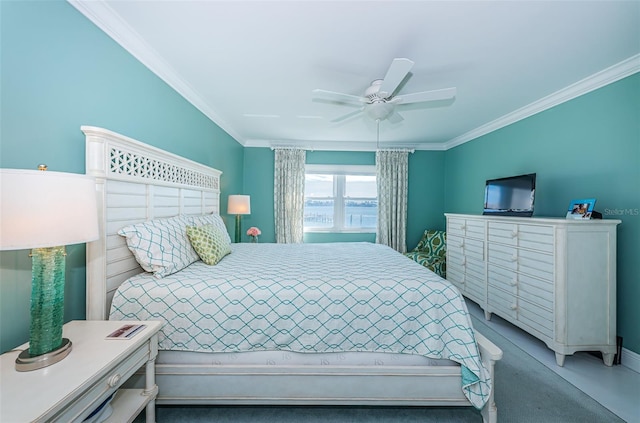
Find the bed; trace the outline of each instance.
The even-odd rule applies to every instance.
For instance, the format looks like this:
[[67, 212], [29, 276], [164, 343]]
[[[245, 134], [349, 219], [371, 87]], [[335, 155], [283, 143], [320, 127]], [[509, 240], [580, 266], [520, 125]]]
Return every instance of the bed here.
[[231, 244], [231, 252], [214, 267], [197, 261], [158, 277], [143, 269], [119, 232], [123, 228], [162, 220], [199, 222], [219, 214], [220, 172], [105, 129], [85, 126], [81, 127], [86, 136], [86, 173], [96, 178], [101, 238], [87, 246], [87, 319], [161, 320], [165, 323], [159, 337], [159, 353], [156, 362], [156, 378], [159, 389], [157, 404], [216, 404], [470, 406], [480, 409], [484, 422], [497, 422], [497, 410], [494, 400], [494, 363], [502, 357], [502, 351], [473, 329], [465, 304], [457, 289], [437, 275], [387, 247], [370, 243], [320, 244]]

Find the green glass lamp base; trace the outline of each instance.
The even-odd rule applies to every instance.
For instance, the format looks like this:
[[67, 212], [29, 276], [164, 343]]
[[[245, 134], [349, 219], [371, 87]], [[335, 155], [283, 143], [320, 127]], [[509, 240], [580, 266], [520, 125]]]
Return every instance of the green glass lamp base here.
[[47, 353], [33, 356], [30, 354], [28, 349], [21, 352], [16, 361], [16, 370], [20, 372], [31, 371], [43, 368], [49, 366], [58, 362], [65, 358], [72, 350], [72, 344], [70, 340], [63, 337], [61, 347]]
[[235, 220], [235, 242], [240, 244], [241, 240], [241, 215], [237, 214]]
[[68, 355], [71, 350], [71, 342], [67, 339], [62, 337], [63, 327], [64, 307], [65, 269], [65, 246], [36, 248], [31, 251], [32, 263], [32, 281], [29, 348], [21, 353], [16, 361], [16, 371], [28, 371], [46, 367], [60, 361]]

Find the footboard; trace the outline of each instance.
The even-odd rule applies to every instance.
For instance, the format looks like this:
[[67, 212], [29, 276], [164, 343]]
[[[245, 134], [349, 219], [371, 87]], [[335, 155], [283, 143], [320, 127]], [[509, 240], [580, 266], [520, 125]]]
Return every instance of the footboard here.
[[484, 365], [490, 372], [492, 383], [492, 389], [488, 400], [481, 412], [484, 423], [497, 423], [497, 409], [494, 398], [496, 384], [495, 373], [495, 362], [501, 359], [503, 355], [503, 351], [481, 334], [476, 331], [475, 335], [482, 361]]
[[[172, 405], [360, 405], [381, 406], [470, 406], [460, 387], [460, 366], [365, 366], [353, 367], [337, 366], [223, 365], [156, 364], [156, 378], [159, 389], [157, 404]], [[502, 350], [476, 331], [476, 337], [484, 365], [491, 373], [491, 377], [495, 390], [494, 363], [502, 358]], [[484, 423], [496, 423], [497, 411], [493, 391], [481, 413]], [[144, 383], [141, 378], [137, 383]]]

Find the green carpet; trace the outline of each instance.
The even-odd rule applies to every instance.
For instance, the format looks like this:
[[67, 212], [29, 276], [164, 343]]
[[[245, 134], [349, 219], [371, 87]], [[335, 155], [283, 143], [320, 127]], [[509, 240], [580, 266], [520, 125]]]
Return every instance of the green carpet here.
[[[498, 409], [498, 422], [547, 423], [611, 423], [623, 421], [587, 395], [550, 370], [505, 338], [488, 327], [482, 321], [473, 318], [474, 327], [503, 350], [504, 358], [496, 364], [496, 385], [495, 398]], [[159, 423], [167, 422], [264, 423], [336, 423], [340, 422], [361, 423], [396, 422], [400, 423], [481, 422], [480, 412], [471, 407], [450, 408], [442, 407], [388, 407], [300, 406], [157, 406], [157, 419]], [[135, 422], [144, 422], [143, 414]]]

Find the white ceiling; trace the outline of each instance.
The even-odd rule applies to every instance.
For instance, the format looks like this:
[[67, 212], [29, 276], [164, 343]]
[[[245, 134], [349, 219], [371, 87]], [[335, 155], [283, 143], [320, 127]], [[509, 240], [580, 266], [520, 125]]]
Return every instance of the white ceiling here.
[[[296, 145], [321, 150], [372, 150], [379, 146], [443, 150], [451, 147], [616, 80], [640, 71], [640, 1], [583, 1], [181, 1], [135, 0], [103, 1], [68, 0], [74, 6], [244, 146]], [[360, 96], [374, 79], [383, 78], [393, 58], [408, 58], [416, 63], [396, 93], [402, 94], [457, 86], [455, 101], [396, 106], [404, 119], [401, 123], [380, 122], [379, 145], [375, 121], [363, 115], [336, 123], [331, 120], [354, 111], [356, 107], [319, 100], [311, 94], [317, 88]]]

